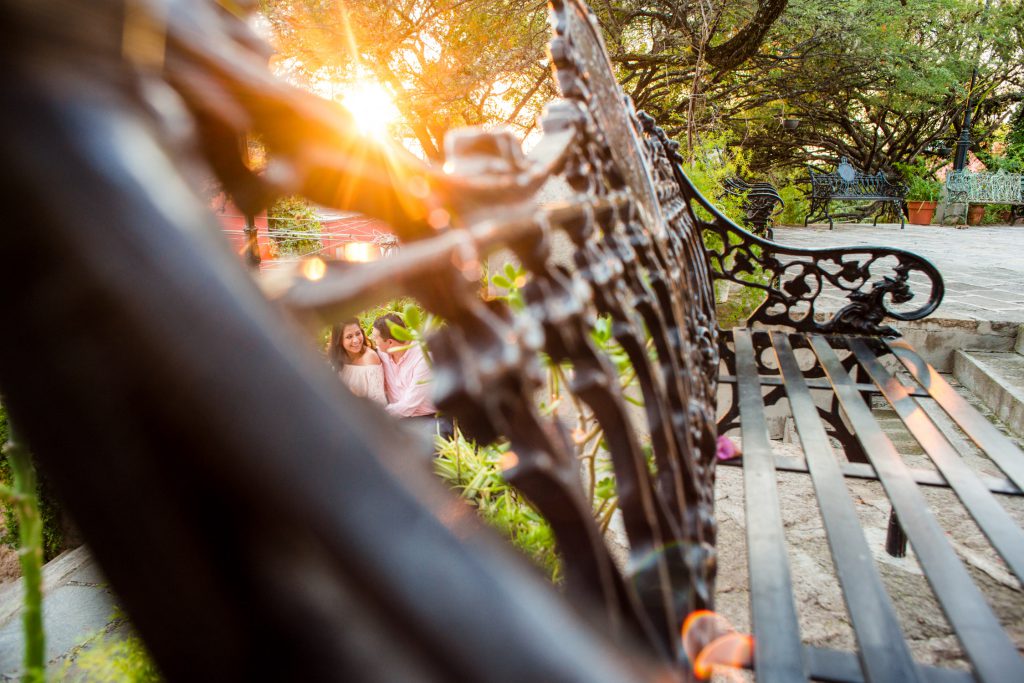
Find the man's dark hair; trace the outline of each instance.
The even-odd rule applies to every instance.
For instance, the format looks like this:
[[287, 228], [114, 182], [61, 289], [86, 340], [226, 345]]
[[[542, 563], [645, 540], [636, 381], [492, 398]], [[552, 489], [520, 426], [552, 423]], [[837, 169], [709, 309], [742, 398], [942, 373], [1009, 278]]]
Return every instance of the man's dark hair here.
[[383, 340], [394, 340], [395, 338], [391, 331], [391, 325], [388, 323], [393, 323], [399, 327], [404, 328], [406, 327], [404, 320], [400, 314], [395, 312], [391, 312], [381, 316], [377, 317], [373, 323], [373, 327], [379, 332]]

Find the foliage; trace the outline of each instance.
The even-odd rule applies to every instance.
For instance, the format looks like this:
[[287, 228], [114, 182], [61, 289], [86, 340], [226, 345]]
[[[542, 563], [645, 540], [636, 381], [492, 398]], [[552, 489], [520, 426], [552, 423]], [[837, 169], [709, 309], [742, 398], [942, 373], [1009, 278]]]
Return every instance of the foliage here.
[[742, 208], [744, 197], [724, 194], [722, 188], [725, 179], [732, 176], [743, 176], [748, 175], [747, 154], [740, 150], [729, 147], [729, 138], [725, 135], [711, 135], [702, 139], [691, 155], [688, 163], [684, 165], [683, 170], [699, 192], [720, 210], [724, 214], [737, 223], [742, 223], [745, 213]]
[[[45, 472], [36, 471], [36, 498], [42, 523], [42, 537], [44, 562], [52, 559], [68, 548], [72, 539], [67, 538], [65, 532], [66, 523], [64, 513], [57, 500]], [[20, 533], [20, 525], [15, 507], [11, 502], [3, 501], [0, 507], [6, 523], [0, 537], [0, 542], [12, 548], [18, 548]], [[0, 486], [12, 486], [14, 479], [10, 463], [5, 455], [0, 452]], [[5, 408], [0, 404], [0, 445], [7, 442], [9, 434]]]
[[937, 201], [943, 189], [943, 185], [935, 179], [933, 172], [922, 157], [911, 163], [896, 163], [896, 169], [900, 174], [907, 188], [906, 201]]
[[512, 310], [518, 312], [526, 308], [521, 292], [521, 287], [526, 283], [527, 273], [525, 269], [512, 263], [505, 263], [501, 273], [495, 274], [490, 278], [490, 283], [504, 293], [494, 295], [493, 298], [506, 301]]
[[419, 307], [411, 297], [402, 297], [397, 299], [391, 300], [373, 308], [360, 313], [356, 316], [359, 320], [361, 325], [368, 335], [372, 333], [372, 323], [379, 317], [392, 312], [403, 314], [410, 306], [415, 307]]
[[613, 4], [592, 3], [605, 30], [614, 63], [619, 65], [623, 84], [638, 106], [648, 111], [674, 136], [686, 130], [685, 153], [700, 144], [694, 135], [698, 126], [713, 121], [722, 86], [738, 68], [758, 52], [770, 30], [786, 8], [788, 0], [708, 0], [698, 3], [667, 3], [654, 0], [626, 0]]
[[[1024, 4], [994, 0], [987, 9], [975, 0], [839, 0], [827, 3], [811, 0], [668, 3], [628, 0], [600, 14], [621, 77], [638, 106], [648, 111], [673, 135], [685, 132], [684, 153], [699, 145], [701, 136], [729, 129], [744, 148], [754, 150], [752, 164], [757, 170], [802, 164], [811, 159], [830, 163], [845, 155], [867, 173], [891, 169], [896, 162], [908, 162], [938, 140], [958, 137], [973, 67], [979, 67], [972, 99], [974, 141], [984, 141], [1023, 95], [1019, 85], [1024, 74]], [[791, 132], [780, 127], [781, 118], [799, 118], [800, 125]]]
[[985, 212], [981, 221], [981, 225], [998, 225], [1008, 223], [1012, 208], [1010, 205], [990, 204], [992, 205], [985, 205]]
[[504, 535], [529, 558], [542, 568], [553, 582], [560, 578], [560, 565], [556, 554], [553, 534], [548, 523], [503, 477], [502, 472], [510, 461], [509, 445], [480, 446], [457, 433], [452, 439], [440, 443], [434, 465], [436, 473], [477, 509], [481, 517]]
[[[1024, 173], [1024, 104], [1020, 104], [1008, 126], [1001, 127], [991, 145], [985, 145], [983, 149], [978, 149], [978, 156], [985, 164], [988, 170], [995, 172], [1002, 171], [1009, 173]], [[994, 150], [1000, 142], [1003, 146], [1002, 154], [995, 154]]]
[[941, 193], [943, 188], [942, 184], [935, 180], [918, 176], [914, 176], [907, 179], [907, 188], [906, 199], [909, 201], [937, 201]]
[[318, 234], [322, 231], [322, 225], [315, 210], [301, 197], [292, 196], [279, 199], [268, 212], [268, 231], [278, 256], [302, 256], [314, 253], [322, 247]]
[[974, 0], [920, 0], [910, 3], [895, 3], [888, 0], [846, 0], [825, 4], [810, 0], [791, 0], [784, 19], [776, 24], [766, 44], [769, 48], [751, 62], [750, 87], [723, 112], [727, 117], [742, 112], [761, 116], [786, 104], [787, 115], [801, 118], [800, 128], [782, 136], [770, 126], [747, 141], [758, 149], [758, 163], [800, 163], [807, 158], [828, 162], [845, 155], [865, 173], [891, 169], [895, 163], [910, 161], [936, 140], [957, 138], [973, 67], [979, 67], [973, 95], [974, 141], [986, 139], [1020, 94], [1007, 89], [1024, 75], [1019, 26], [1024, 17], [1020, 3], [994, 2], [987, 12]]
[[155, 665], [140, 638], [134, 635], [123, 638], [100, 634], [89, 640], [83, 645], [73, 660], [67, 662], [61, 675], [61, 680], [71, 683], [159, 683], [162, 679]]
[[0, 488], [0, 498], [13, 507], [16, 514], [8, 518], [10, 525], [16, 518], [18, 530], [18, 554], [24, 588], [22, 614], [22, 625], [24, 636], [23, 666], [25, 671], [22, 680], [26, 683], [43, 683], [45, 676], [45, 638], [42, 609], [42, 567], [43, 563], [42, 532], [42, 521], [39, 514], [37, 491], [36, 471], [29, 452], [16, 436], [10, 426], [5, 424], [6, 438], [1, 442], [3, 455], [10, 470], [13, 485]]
[[271, 27], [278, 56], [275, 67], [292, 80], [313, 89], [333, 88], [369, 78], [383, 85], [391, 94], [406, 126], [401, 137], [413, 138], [429, 159], [443, 159], [443, 136], [448, 129], [459, 126], [503, 122], [525, 133], [533, 128], [537, 112], [554, 95], [554, 83], [545, 57], [549, 34], [544, 3], [537, 0], [376, 0], [356, 3], [343, 0], [261, 0], [261, 8]]
[[779, 217], [779, 224], [793, 225], [802, 223], [810, 208], [810, 202], [804, 189], [795, 182], [790, 182], [779, 187], [779, 194], [785, 205]]
[[[721, 329], [726, 330], [743, 324], [765, 299], [766, 295], [763, 290], [751, 287], [730, 288], [729, 295], [725, 301], [716, 304], [716, 316], [718, 320], [718, 325]], [[764, 284], [767, 279], [762, 273], [758, 280]]]

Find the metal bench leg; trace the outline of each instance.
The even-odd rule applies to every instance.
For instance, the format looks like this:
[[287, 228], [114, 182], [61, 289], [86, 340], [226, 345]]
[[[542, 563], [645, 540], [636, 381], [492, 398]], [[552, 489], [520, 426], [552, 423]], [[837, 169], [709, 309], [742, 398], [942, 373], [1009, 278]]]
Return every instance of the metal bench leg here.
[[829, 230], [833, 230], [833, 220], [829, 212], [829, 205], [830, 203], [827, 199], [824, 203], [824, 217], [828, 220], [829, 224]]
[[886, 552], [891, 556], [901, 558], [906, 556], [907, 548], [907, 537], [899, 522], [895, 510], [891, 510], [888, 525], [886, 543]]

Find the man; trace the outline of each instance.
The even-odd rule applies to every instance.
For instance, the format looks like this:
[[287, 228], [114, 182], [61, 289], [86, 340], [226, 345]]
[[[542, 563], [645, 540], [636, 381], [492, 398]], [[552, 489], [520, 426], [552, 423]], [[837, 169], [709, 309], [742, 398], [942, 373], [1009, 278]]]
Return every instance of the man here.
[[429, 363], [419, 345], [394, 339], [390, 324], [405, 329], [404, 319], [397, 313], [388, 313], [374, 320], [372, 336], [383, 365], [388, 403], [385, 408], [392, 415], [401, 418], [407, 418], [430, 423], [431, 427], [444, 437], [450, 437], [453, 431], [451, 419], [437, 414], [437, 409], [431, 399], [431, 385], [432, 377]]

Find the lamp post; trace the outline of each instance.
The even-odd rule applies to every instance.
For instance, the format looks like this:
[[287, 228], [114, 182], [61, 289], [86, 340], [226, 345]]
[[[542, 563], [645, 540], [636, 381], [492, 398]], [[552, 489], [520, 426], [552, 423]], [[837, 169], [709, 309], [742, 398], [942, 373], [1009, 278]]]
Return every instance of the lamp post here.
[[962, 171], [966, 164], [967, 154], [971, 143], [970, 136], [970, 130], [972, 110], [972, 100], [977, 71], [976, 65], [972, 71], [972, 75], [969, 87], [961, 133], [956, 146], [953, 171]]
[[[976, 53], [971, 79], [968, 90], [967, 99], [961, 133], [956, 148], [953, 171], [962, 171], [966, 164], [968, 151], [971, 143], [970, 134], [971, 117], [973, 108], [972, 103], [973, 95], [977, 74], [977, 64], [978, 58]], [[987, 11], [991, 0], [986, 0], [983, 13], [983, 17], [987, 15]]]

